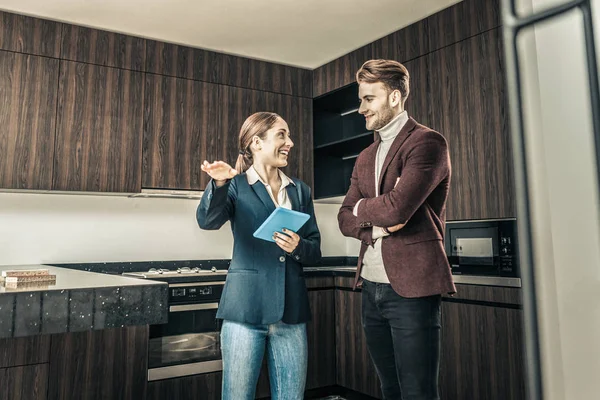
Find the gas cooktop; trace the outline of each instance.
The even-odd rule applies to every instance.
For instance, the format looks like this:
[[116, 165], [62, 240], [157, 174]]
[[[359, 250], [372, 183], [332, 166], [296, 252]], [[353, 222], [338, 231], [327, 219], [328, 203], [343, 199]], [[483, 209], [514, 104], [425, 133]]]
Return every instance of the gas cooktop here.
[[217, 269], [215, 266], [210, 269], [202, 269], [197, 267], [191, 268], [187, 267], [183, 267], [176, 270], [172, 270], [161, 268], [158, 269], [152, 268], [147, 271], [141, 272], [128, 272], [121, 274], [124, 276], [165, 281], [205, 281], [214, 279], [215, 280], [224, 280], [227, 273], [227, 269]]

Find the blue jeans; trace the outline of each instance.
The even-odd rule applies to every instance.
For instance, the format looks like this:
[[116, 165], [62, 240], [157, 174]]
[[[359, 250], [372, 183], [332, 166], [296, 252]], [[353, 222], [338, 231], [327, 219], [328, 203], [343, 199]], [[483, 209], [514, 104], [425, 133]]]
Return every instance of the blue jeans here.
[[440, 353], [441, 295], [418, 298], [406, 298], [399, 295], [394, 291], [390, 284], [376, 283], [364, 280], [362, 288], [362, 321], [368, 348], [381, 382], [381, 388], [385, 400], [439, 400], [438, 383]]
[[223, 364], [222, 400], [251, 400], [255, 398], [256, 387], [266, 346], [268, 358], [267, 362], [272, 400], [303, 400], [307, 370], [307, 346], [306, 323], [289, 325], [282, 322], [268, 325], [253, 325], [224, 320], [221, 331], [221, 345]]

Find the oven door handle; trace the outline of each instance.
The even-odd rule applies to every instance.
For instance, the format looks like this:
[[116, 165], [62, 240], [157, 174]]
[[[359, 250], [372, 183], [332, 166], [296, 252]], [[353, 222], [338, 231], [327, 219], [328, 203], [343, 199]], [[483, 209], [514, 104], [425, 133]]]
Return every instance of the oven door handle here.
[[218, 309], [218, 303], [213, 303], [194, 304], [184, 305], [174, 305], [169, 307], [169, 312], [181, 312], [190, 311], [207, 310]]

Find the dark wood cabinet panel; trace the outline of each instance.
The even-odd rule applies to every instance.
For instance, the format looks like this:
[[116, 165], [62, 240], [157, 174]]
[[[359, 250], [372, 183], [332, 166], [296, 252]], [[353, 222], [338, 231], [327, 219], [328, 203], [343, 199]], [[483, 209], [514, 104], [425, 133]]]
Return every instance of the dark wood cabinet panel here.
[[216, 131], [219, 106], [218, 85], [197, 81], [147, 74], [145, 80], [144, 138], [143, 143], [143, 188], [158, 188], [203, 190], [209, 180], [209, 176], [201, 171], [200, 166], [204, 160], [214, 161], [217, 153], [217, 135]]
[[510, 308], [494, 307], [446, 302], [442, 302], [442, 352], [440, 372], [440, 390], [442, 399], [447, 400], [481, 399], [492, 400], [525, 400], [525, 378], [522, 330], [522, 311]]
[[417, 22], [362, 47], [322, 66], [313, 70], [313, 96], [315, 97], [340, 88], [355, 81], [355, 74], [359, 67], [366, 61], [373, 58], [380, 58], [393, 59], [404, 63], [427, 54], [448, 45], [452, 44], [494, 28], [500, 26], [500, 20], [499, 1], [464, 0], [427, 18]]
[[343, 387], [378, 398], [382, 398], [378, 377], [374, 366], [369, 355], [361, 321], [361, 292], [337, 289], [335, 293], [336, 327], [336, 354], [337, 384]]
[[0, 169], [0, 187], [11, 189], [51, 189], [56, 121], [57, 85], [59, 70], [58, 60], [3, 51], [0, 51], [0, 109]]
[[48, 372], [48, 364], [37, 364], [33, 365], [9, 368], [0, 368], [0, 387], [3, 387], [0, 391], [0, 400], [47, 400]]
[[239, 153], [238, 141], [240, 129], [245, 119], [253, 113], [261, 111], [269, 111], [277, 113], [285, 119], [289, 127], [294, 146], [290, 154], [289, 163], [283, 172], [292, 177], [296, 177], [302, 180], [312, 187], [313, 179], [312, 175], [313, 167], [312, 163], [313, 157], [312, 143], [313, 139], [312, 128], [312, 101], [309, 99], [227, 86], [219, 86], [219, 108], [215, 133], [219, 138], [219, 151], [217, 158], [227, 162], [234, 166]]
[[430, 57], [424, 56], [415, 59], [404, 64], [410, 75], [410, 88], [409, 96], [405, 104], [405, 108], [410, 116], [420, 123], [433, 129], [433, 116], [436, 105], [432, 103], [432, 94], [430, 76]]
[[38, 335], [34, 336], [17, 338], [0, 339], [0, 368], [45, 363], [49, 362], [50, 342], [50, 335]]
[[328, 290], [313, 290], [308, 292], [310, 305], [312, 313], [312, 320], [307, 323], [308, 357], [308, 368], [306, 386], [306, 390], [335, 385], [336, 383], [336, 368], [335, 305], [335, 297], [333, 288]]
[[63, 30], [62, 35], [61, 58], [67, 60], [89, 63], [112, 67], [142, 71], [145, 66], [145, 55], [146, 49], [145, 40], [141, 38], [105, 31], [73, 25], [65, 24]]
[[148, 382], [148, 389], [147, 400], [166, 400], [170, 399], [183, 400], [221, 400], [221, 390], [222, 372], [216, 373], [211, 373], [158, 381]]
[[0, 11], [0, 49], [21, 53], [51, 57], [58, 58], [60, 53], [60, 41], [61, 31], [63, 24], [52, 21], [46, 20]]
[[500, 4], [499, 0], [463, 0], [454, 5], [428, 17], [427, 20], [429, 32], [428, 38], [430, 51], [434, 51], [446, 46], [450, 45], [500, 26], [501, 22]]
[[305, 69], [225, 54], [173, 44], [154, 41], [147, 41], [147, 54], [146, 71], [165, 75], [233, 86], [291, 95], [312, 98], [312, 71]]
[[375, 44], [371, 43], [349, 53], [324, 65], [313, 70], [313, 97], [317, 97], [328, 92], [333, 91], [349, 84], [355, 82], [355, 75], [358, 69], [366, 61], [373, 58], [373, 48]]
[[457, 293], [455, 295], [451, 296], [445, 294], [443, 297], [454, 299], [460, 299], [508, 304], [518, 305], [522, 304], [522, 288], [501, 287], [463, 284], [456, 284]]
[[355, 76], [358, 69], [368, 60], [381, 58], [402, 61], [407, 61], [425, 54], [429, 53], [428, 26], [428, 20], [424, 19], [351, 52], [318, 68], [313, 71], [313, 96], [316, 97], [355, 82]]
[[64, 190], [107, 192], [139, 192], [141, 188], [141, 155], [144, 92], [143, 73], [87, 64], [65, 61], [61, 61], [59, 92], [57, 132], [55, 151], [53, 189]]
[[148, 326], [139, 326], [93, 331], [52, 335], [48, 400], [140, 400], [146, 397], [148, 352]]
[[433, 110], [431, 125], [448, 139], [452, 168], [452, 177], [447, 209], [447, 220], [516, 217], [513, 197], [512, 162], [507, 111], [501, 37], [501, 29], [498, 28], [432, 53], [428, 56], [431, 94], [429, 107]]
[[306, 285], [308, 289], [327, 288], [334, 288], [334, 276], [323, 276], [321, 277], [306, 277], [305, 279]]

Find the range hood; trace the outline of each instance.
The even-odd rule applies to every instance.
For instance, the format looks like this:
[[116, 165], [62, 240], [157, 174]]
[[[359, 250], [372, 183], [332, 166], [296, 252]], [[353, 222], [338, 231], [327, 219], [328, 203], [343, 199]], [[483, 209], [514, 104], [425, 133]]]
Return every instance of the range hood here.
[[170, 189], [142, 189], [140, 193], [131, 194], [127, 197], [134, 198], [162, 198], [191, 199], [198, 200], [202, 198], [203, 191], [178, 190]]

